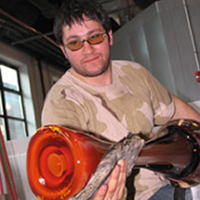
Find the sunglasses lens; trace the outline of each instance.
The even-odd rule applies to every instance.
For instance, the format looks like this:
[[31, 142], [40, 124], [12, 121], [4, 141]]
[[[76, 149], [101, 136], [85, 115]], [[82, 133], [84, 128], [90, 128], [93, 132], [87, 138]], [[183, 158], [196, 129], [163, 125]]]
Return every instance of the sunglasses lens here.
[[71, 42], [70, 41], [67, 45], [67, 48], [71, 50], [71, 51], [75, 51], [79, 49], [83, 46], [83, 42], [80, 40], [76, 40]]
[[88, 38], [87, 39], [87, 40], [75, 40], [70, 42], [66, 45], [68, 49], [72, 50], [70, 51], [75, 51], [81, 49], [83, 45], [84, 42], [86, 41], [90, 44], [93, 45], [98, 44], [102, 42], [103, 42], [104, 38], [107, 35], [104, 33], [100, 33], [102, 34], [96, 34], [92, 35]]
[[97, 35], [92, 35], [92, 36], [88, 38], [88, 42], [93, 45], [101, 43], [104, 39], [104, 34], [95, 34]]

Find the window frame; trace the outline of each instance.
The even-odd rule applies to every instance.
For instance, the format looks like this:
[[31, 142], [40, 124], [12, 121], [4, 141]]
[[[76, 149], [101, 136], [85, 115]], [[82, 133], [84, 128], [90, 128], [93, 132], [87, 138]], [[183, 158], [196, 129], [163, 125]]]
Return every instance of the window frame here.
[[[5, 134], [6, 140], [12, 140], [11, 135], [10, 128], [9, 130], [9, 125], [8, 121], [9, 119], [17, 121], [24, 122], [25, 132], [24, 138], [29, 136], [28, 127], [28, 123], [25, 110], [24, 98], [21, 84], [19, 68], [1, 60], [0, 61], [0, 65], [4, 65], [4, 66], [12, 69], [16, 71], [17, 77], [18, 89], [19, 91], [5, 87], [3, 84], [1, 70], [0, 68], [0, 90], [1, 94], [0, 95], [2, 100], [2, 104], [3, 114], [0, 114], [0, 117], [4, 119], [5, 127]], [[10, 92], [8, 93], [19, 95], [21, 100], [21, 106], [23, 117], [23, 118], [16, 117], [12, 116], [9, 116], [7, 113], [6, 107], [5, 92]]]

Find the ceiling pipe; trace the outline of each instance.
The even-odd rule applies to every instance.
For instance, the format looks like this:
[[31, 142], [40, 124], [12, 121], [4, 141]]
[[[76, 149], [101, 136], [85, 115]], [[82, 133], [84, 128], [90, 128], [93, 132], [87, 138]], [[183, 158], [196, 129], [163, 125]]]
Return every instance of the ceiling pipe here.
[[26, 39], [21, 40], [14, 42], [10, 43], [13, 45], [21, 44], [27, 42], [37, 39], [39, 39], [45, 36], [49, 36], [53, 35], [53, 32], [48, 32], [50, 33], [43, 33], [45, 34], [38, 33], [38, 35], [26, 38]]
[[24, 28], [26, 28], [26, 29], [31, 31], [36, 34], [41, 36], [45, 39], [49, 41], [49, 42], [57, 47], [58, 47], [57, 43], [55, 41], [48, 37], [44, 34], [42, 34], [35, 29], [27, 25], [21, 21], [15, 18], [6, 12], [2, 9], [0, 9], [0, 13], [7, 17], [18, 24]]
[[[10, 45], [15, 45], [19, 49], [28, 53], [28, 52], [32, 55], [36, 57], [39, 57], [49, 62], [54, 63], [55, 66], [59, 66], [66, 69], [70, 67], [68, 60], [64, 57], [58, 45], [55, 41], [44, 34], [42, 34], [33, 28], [20, 21], [9, 14], [2, 9], [0, 9], [1, 24], [1, 28], [5, 28], [3, 32], [6, 37], [5, 38], [5, 42], [8, 41]], [[5, 32], [10, 29], [11, 36], [6, 36]], [[20, 40], [18, 39], [23, 37], [25, 37], [21, 35], [23, 34], [27, 38]], [[16, 45], [18, 44], [19, 46]]]

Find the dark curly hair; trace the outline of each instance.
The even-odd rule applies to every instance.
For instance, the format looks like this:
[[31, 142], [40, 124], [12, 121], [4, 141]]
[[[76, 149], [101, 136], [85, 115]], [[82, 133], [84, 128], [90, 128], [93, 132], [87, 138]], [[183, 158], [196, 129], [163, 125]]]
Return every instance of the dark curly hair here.
[[110, 21], [107, 14], [106, 13], [102, 8], [101, 4], [99, 3], [95, 0], [65, 0], [62, 4], [58, 13], [56, 17], [55, 16], [54, 27], [54, 34], [56, 39], [59, 44], [63, 44], [62, 39], [62, 29], [63, 25], [68, 25], [70, 28], [74, 22], [79, 23], [85, 22], [84, 21], [83, 15], [89, 18], [90, 19], [98, 21], [103, 27], [107, 33], [111, 28]]

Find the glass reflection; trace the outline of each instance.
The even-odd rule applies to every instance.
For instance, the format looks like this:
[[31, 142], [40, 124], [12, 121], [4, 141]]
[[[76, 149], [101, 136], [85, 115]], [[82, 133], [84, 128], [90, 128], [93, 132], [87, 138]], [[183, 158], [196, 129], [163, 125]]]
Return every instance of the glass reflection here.
[[21, 101], [21, 97], [20, 95], [9, 92], [5, 92], [5, 96], [6, 106], [7, 115], [13, 117], [23, 118], [22, 106]]
[[18, 139], [26, 137], [25, 125], [24, 122], [10, 119], [8, 120], [8, 124], [10, 132], [10, 139]]

